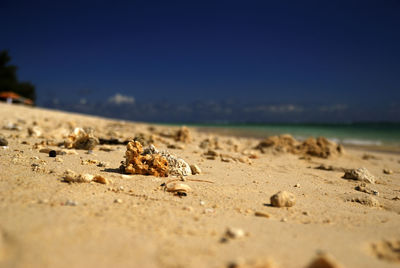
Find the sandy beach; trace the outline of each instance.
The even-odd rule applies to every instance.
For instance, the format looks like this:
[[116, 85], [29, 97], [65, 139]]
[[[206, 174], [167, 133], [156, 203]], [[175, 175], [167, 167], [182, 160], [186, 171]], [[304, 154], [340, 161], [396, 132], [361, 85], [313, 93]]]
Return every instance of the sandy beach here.
[[[270, 148], [263, 150], [257, 149], [260, 139], [205, 133], [192, 128], [183, 137], [178, 135], [180, 128], [121, 121], [63, 112], [0, 103], [0, 133], [9, 145], [0, 147], [0, 267], [400, 267], [400, 154], [370, 151], [362, 148], [353, 149], [345, 147], [343, 152], [326, 158]], [[145, 147], [153, 144], [158, 150], [167, 150], [172, 154], [201, 169], [201, 173], [182, 177], [157, 177], [152, 175], [124, 174], [120, 168], [127, 149], [126, 142], [135, 138]], [[65, 148], [65, 141], [77, 127], [91, 129], [94, 137], [100, 141], [92, 150]], [[78, 174], [99, 175], [107, 180], [102, 182], [66, 182], [64, 176], [66, 169]], [[364, 167], [374, 179], [372, 183], [343, 178], [346, 171]], [[287, 191], [295, 201], [288, 206], [278, 207], [272, 205], [270, 197], [281, 191]], [[191, 191], [168, 191], [169, 180], [175, 180], [190, 187]], [[49, 150], [55, 150], [56, 157], [49, 157]]]

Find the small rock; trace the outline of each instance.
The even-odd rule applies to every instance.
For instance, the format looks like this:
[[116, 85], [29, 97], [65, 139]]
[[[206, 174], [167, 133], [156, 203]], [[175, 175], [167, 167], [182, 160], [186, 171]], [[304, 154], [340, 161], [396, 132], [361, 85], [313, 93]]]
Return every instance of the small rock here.
[[28, 135], [31, 136], [38, 137], [42, 136], [42, 130], [37, 126], [33, 126], [35, 127], [29, 127], [28, 130]]
[[64, 204], [66, 206], [76, 206], [79, 204], [75, 201], [71, 200], [67, 200]]
[[342, 268], [342, 266], [335, 261], [330, 255], [325, 254], [321, 254], [315, 258], [307, 267], [308, 268]]
[[300, 186], [300, 184], [295, 184], [294, 186], [295, 188], [299, 188]]
[[254, 214], [255, 216], [260, 217], [270, 218], [270, 214], [264, 212], [260, 212], [256, 211]]
[[389, 174], [393, 174], [393, 170], [387, 169], [383, 169], [383, 173], [386, 174], [391, 175]]
[[195, 164], [191, 164], [193, 165], [190, 165], [191, 171], [193, 175], [200, 174], [201, 174], [202, 171], [201, 170], [199, 166]]
[[294, 194], [291, 193], [286, 191], [281, 191], [271, 196], [270, 200], [273, 207], [291, 207], [295, 205], [295, 198]]
[[56, 157], [56, 151], [55, 150], [51, 150], [50, 152], [49, 150], [49, 157]]
[[233, 239], [236, 239], [241, 238], [245, 236], [245, 232], [241, 229], [240, 228], [236, 228], [228, 227], [225, 233], [225, 237]]
[[93, 181], [99, 183], [104, 184], [108, 184], [110, 183], [108, 179], [100, 175], [96, 175], [95, 177], [94, 175]]
[[101, 161], [96, 165], [99, 167], [109, 167], [110, 165], [110, 163]]
[[123, 203], [122, 199], [116, 199], [115, 198], [114, 203], [119, 203], [119, 204]]
[[351, 169], [345, 172], [344, 176], [342, 177], [345, 179], [357, 180], [360, 181], [374, 184], [376, 180], [375, 178], [366, 168], [362, 167], [362, 168], [355, 169]]
[[0, 133], [0, 146], [8, 146], [8, 142], [6, 138], [2, 135]]
[[3, 126], [3, 129], [10, 130], [14, 130], [18, 131], [22, 130], [22, 128], [16, 124], [11, 122], [10, 121], [7, 125]]
[[46, 204], [50, 201], [47, 199], [41, 199], [37, 201], [39, 202], [37, 203], [42, 204]]

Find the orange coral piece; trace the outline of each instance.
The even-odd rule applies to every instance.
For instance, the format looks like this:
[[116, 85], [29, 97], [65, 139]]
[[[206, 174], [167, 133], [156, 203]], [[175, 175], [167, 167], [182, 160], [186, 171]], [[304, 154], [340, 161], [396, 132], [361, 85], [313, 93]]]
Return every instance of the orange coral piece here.
[[169, 171], [168, 162], [166, 158], [160, 155], [156, 154], [148, 154], [142, 155], [143, 151], [143, 148], [140, 142], [136, 141], [130, 141], [127, 146], [127, 150], [125, 156], [126, 160], [125, 171], [127, 173], [145, 175], [153, 175], [159, 177], [167, 177]]

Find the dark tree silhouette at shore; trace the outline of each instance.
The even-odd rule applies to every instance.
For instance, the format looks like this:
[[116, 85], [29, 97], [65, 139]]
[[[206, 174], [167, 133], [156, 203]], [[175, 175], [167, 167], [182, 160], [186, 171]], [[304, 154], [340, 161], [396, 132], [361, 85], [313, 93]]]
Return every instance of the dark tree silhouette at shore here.
[[18, 67], [14, 65], [7, 64], [12, 60], [7, 50], [2, 50], [4, 51], [0, 51], [0, 92], [5, 91], [11, 91], [16, 93], [22, 96], [30, 99], [34, 101], [36, 98], [35, 87], [32, 83], [28, 82], [19, 82], [17, 76], [17, 71]]

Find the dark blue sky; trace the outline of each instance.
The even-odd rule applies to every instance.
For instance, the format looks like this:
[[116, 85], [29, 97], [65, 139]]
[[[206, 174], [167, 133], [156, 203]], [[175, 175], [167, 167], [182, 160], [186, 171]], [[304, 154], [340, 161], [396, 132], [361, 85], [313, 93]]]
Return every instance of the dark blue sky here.
[[400, 106], [400, 0], [358, 1], [136, 1], [121, 2], [117, 1], [32, 1], [2, 0], [0, 4], [0, 49], [9, 49], [14, 63], [19, 66], [19, 79], [32, 81], [36, 85], [39, 103], [49, 98], [77, 100], [83, 96], [92, 100], [106, 99], [117, 92], [125, 95], [134, 96], [136, 101], [153, 100], [181, 101], [234, 99], [275, 103], [369, 104], [382, 107]]

